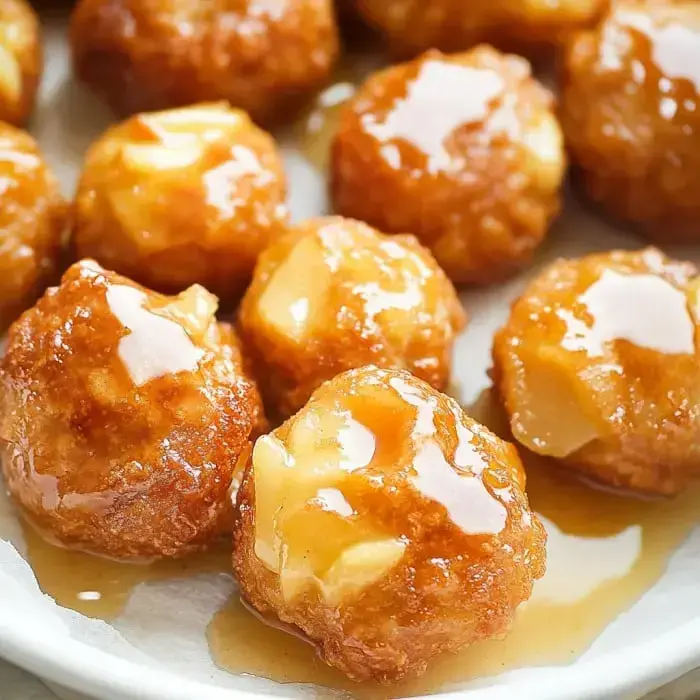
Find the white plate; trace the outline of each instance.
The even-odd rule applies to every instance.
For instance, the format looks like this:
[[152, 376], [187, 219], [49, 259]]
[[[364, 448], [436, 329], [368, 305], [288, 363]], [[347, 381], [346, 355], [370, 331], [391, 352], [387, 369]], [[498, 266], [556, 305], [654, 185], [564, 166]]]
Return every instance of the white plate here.
[[[225, 575], [210, 575], [153, 587], [128, 603], [132, 613], [117, 629], [61, 608], [39, 591], [31, 571], [12, 545], [0, 539], [0, 655], [42, 677], [66, 687], [110, 700], [211, 700], [309, 694], [298, 686], [283, 686], [255, 678], [230, 675], [216, 668], [208, 657], [204, 635], [206, 623], [231, 592], [231, 580]], [[587, 653], [568, 666], [519, 670], [480, 682], [480, 687], [438, 696], [442, 699], [467, 697], [482, 700], [522, 698], [562, 700], [638, 697], [700, 664], [700, 597], [697, 593], [700, 576], [700, 531], [696, 531], [675, 555], [665, 576], [629, 611], [613, 622]], [[565, 217], [558, 224], [534, 268], [520, 278], [498, 288], [465, 293], [463, 297], [473, 319], [467, 332], [460, 338], [456, 351], [455, 375], [465, 402], [473, 400], [486, 385], [492, 334], [507, 316], [509, 302], [542, 264], [558, 255], [577, 255], [613, 247], [638, 248], [639, 242], [605, 226], [570, 203]], [[111, 120], [109, 112], [70, 78], [65, 42], [65, 21], [57, 17], [48, 21], [45, 29], [47, 65], [39, 107], [32, 126], [66, 191], [70, 195], [85, 149]], [[292, 212], [297, 220], [326, 211], [325, 182], [291, 147], [285, 150], [290, 175]], [[21, 551], [23, 540], [7, 504], [0, 501], [0, 537], [12, 539]], [[698, 252], [675, 250], [675, 254], [700, 262]]]

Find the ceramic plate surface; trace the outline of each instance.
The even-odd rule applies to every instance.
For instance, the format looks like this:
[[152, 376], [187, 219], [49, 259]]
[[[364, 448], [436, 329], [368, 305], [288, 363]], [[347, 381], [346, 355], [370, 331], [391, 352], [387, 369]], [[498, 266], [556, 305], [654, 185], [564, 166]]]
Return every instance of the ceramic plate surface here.
[[[68, 688], [111, 700], [230, 700], [280, 696], [309, 697], [316, 693], [307, 686], [286, 686], [247, 676], [235, 676], [218, 669], [209, 658], [204, 634], [207, 623], [233, 590], [230, 577], [220, 574], [142, 586], [133, 595], [123, 616], [112, 626], [59, 607], [39, 590], [31, 571], [21, 556], [25, 544], [8, 503], [0, 501], [0, 655], [36, 674]], [[636, 698], [700, 664], [700, 531], [695, 531], [675, 554], [665, 575], [628, 611], [616, 618], [584, 654], [570, 665], [516, 670], [482, 681], [439, 698], [573, 700]], [[472, 402], [487, 385], [492, 334], [506, 319], [510, 302], [542, 265], [560, 255], [572, 256], [599, 250], [640, 247], [639, 241], [607, 226], [569, 201], [566, 214], [558, 223], [536, 264], [521, 277], [497, 288], [464, 293], [463, 300], [473, 318], [467, 332], [460, 338], [455, 351], [455, 379], [464, 403]], [[65, 18], [45, 18], [46, 68], [39, 107], [30, 130], [38, 137], [67, 194], [71, 193], [85, 149], [112, 120], [107, 110], [70, 78], [65, 40]], [[328, 211], [324, 180], [290, 143], [283, 146], [291, 185], [291, 209], [296, 220]], [[696, 251], [675, 249], [670, 253], [700, 262]]]

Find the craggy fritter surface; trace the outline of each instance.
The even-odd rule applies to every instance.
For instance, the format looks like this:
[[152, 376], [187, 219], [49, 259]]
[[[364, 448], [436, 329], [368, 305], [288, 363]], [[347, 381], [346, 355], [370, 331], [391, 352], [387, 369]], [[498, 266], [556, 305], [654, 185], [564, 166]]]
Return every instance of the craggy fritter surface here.
[[198, 282], [227, 302], [239, 297], [249, 282], [260, 250], [287, 229], [286, 184], [282, 161], [271, 136], [251, 123], [246, 114], [220, 103], [208, 103], [181, 109], [137, 115], [110, 129], [89, 149], [76, 195], [73, 245], [77, 258], [92, 257], [104, 265], [159, 291], [174, 293]]
[[433, 47], [448, 52], [462, 51], [482, 42], [539, 54], [543, 48], [560, 46], [572, 31], [593, 24], [609, 0], [472, 0], [354, 0], [362, 17], [386, 37], [393, 51], [401, 55], [414, 55]]
[[35, 302], [46, 286], [57, 279], [64, 233], [67, 226], [67, 206], [60, 194], [57, 181], [45, 163], [36, 143], [28, 133], [0, 121], [0, 333], [4, 331], [10, 323]]
[[240, 309], [239, 326], [241, 337], [255, 369], [267, 407], [285, 418], [301, 408], [320, 384], [343, 371], [369, 364], [408, 370], [442, 390], [449, 380], [452, 342], [465, 323], [465, 315], [454, 288], [427, 250], [420, 246], [412, 235], [386, 236], [360, 222], [336, 217], [313, 219], [298, 226], [262, 254]]
[[343, 110], [332, 150], [332, 195], [337, 213], [361, 219], [388, 233], [412, 232], [428, 247], [453, 281], [460, 283], [489, 283], [498, 281], [528, 263], [560, 207], [560, 189], [566, 163], [560, 129], [553, 112], [553, 96], [531, 76], [530, 66], [524, 59], [483, 46], [466, 53], [448, 56], [432, 51], [412, 62], [386, 69], [372, 76]]
[[0, 5], [0, 120], [20, 126], [26, 122], [34, 106], [36, 93], [42, 69], [42, 51], [40, 27], [38, 18], [26, 0], [1, 0]]
[[300, 628], [316, 646], [323, 659], [355, 680], [394, 681], [423, 673], [430, 658], [506, 632], [518, 605], [530, 597], [533, 581], [544, 574], [546, 532], [530, 510], [524, 490], [524, 475], [515, 449], [466, 415], [457, 403], [406, 372], [366, 367], [345, 373], [324, 384], [301, 411], [273, 433], [258, 440], [239, 496], [234, 538], [234, 567], [244, 596], [259, 611]]
[[72, 15], [70, 35], [74, 68], [79, 77], [104, 97], [113, 109], [122, 114], [168, 108], [209, 100], [223, 99], [249, 112], [256, 121], [269, 122], [287, 118], [289, 110], [295, 108], [326, 82], [334, 65], [338, 50], [337, 30], [331, 0], [281, 0], [271, 3], [260, 0], [80, 0]]
[[600, 482], [636, 491], [672, 495], [686, 486], [691, 477], [700, 475], [700, 373], [697, 319], [700, 281], [692, 264], [671, 261], [653, 248], [637, 252], [614, 252], [555, 262], [532, 283], [514, 305], [508, 322], [495, 338], [494, 353], [495, 377], [509, 415], [514, 438], [534, 452], [561, 459], [562, 466], [570, 467]]
[[254, 384], [244, 376], [236, 338], [230, 326], [215, 323], [216, 299], [200, 287], [192, 287], [178, 297], [166, 297], [149, 291], [86, 260], [69, 268], [59, 287], [51, 289], [10, 328], [6, 355], [0, 363], [2, 461], [6, 487], [31, 522], [49, 539], [66, 546], [117, 559], [145, 559], [180, 555], [204, 547], [230, 524], [229, 486], [238, 460], [248, 458], [251, 431], [261, 420], [261, 405]]
[[611, 217], [628, 222], [649, 238], [659, 241], [700, 241], [700, 54], [700, 5], [696, 2], [651, 1], [637, 2], [627, 0], [610, 13], [596, 31], [580, 33], [568, 48], [564, 65], [562, 91], [562, 124], [580, 185], [590, 199]]

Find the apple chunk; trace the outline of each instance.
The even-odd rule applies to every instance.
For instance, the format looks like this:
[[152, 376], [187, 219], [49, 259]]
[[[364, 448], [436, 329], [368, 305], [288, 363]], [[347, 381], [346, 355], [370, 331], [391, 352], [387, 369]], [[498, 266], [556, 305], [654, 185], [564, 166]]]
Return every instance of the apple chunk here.
[[[274, 273], [259, 300], [259, 313], [266, 323], [282, 335], [299, 344], [306, 337], [324, 304], [326, 292], [331, 283], [331, 272], [325, 262], [323, 252], [317, 241], [312, 237], [306, 237], [298, 242], [290, 254]], [[304, 274], [299, 274], [299, 270], [304, 270]]]

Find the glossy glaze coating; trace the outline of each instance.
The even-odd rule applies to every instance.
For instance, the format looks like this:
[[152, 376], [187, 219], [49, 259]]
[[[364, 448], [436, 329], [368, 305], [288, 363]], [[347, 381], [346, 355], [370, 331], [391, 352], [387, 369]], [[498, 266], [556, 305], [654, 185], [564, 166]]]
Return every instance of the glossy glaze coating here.
[[28, 133], [0, 121], [0, 333], [27, 308], [33, 304], [46, 286], [57, 279], [64, 232], [67, 226], [67, 206], [59, 192], [57, 181], [44, 161], [35, 141]]
[[355, 680], [393, 681], [423, 673], [430, 658], [506, 632], [518, 605], [530, 596], [533, 581], [544, 573], [545, 531], [530, 510], [524, 491], [524, 474], [515, 449], [466, 416], [457, 403], [406, 372], [365, 367], [342, 374], [320, 387], [302, 410], [273, 433], [256, 441], [251, 464], [239, 493], [238, 516], [234, 530], [234, 568], [246, 599], [260, 612], [300, 628], [316, 646], [323, 659]]
[[448, 52], [463, 51], [482, 41], [511, 49], [517, 48], [526, 53], [538, 53], [545, 47], [560, 46], [572, 31], [593, 24], [608, 0], [429, 0], [354, 0], [362, 17], [384, 35], [395, 53], [412, 56], [433, 47]]
[[338, 50], [337, 30], [331, 0], [80, 0], [73, 12], [70, 37], [76, 74], [103, 97], [119, 113], [155, 110], [222, 98], [249, 112], [256, 121], [283, 121], [289, 118], [289, 112], [325, 83], [334, 65]]
[[516, 302], [506, 325], [496, 336], [494, 348], [495, 376], [508, 412], [514, 437], [534, 452], [561, 459], [563, 464], [601, 482], [626, 489], [670, 495], [679, 491], [700, 471], [700, 382], [698, 339], [698, 306], [700, 283], [694, 266], [670, 260], [653, 248], [637, 252], [616, 252], [557, 262], [540, 275]]
[[262, 254], [252, 283], [243, 299], [239, 319], [240, 334], [255, 368], [268, 407], [286, 417], [303, 407], [313, 391], [324, 381], [345, 370], [371, 363], [388, 368], [407, 369], [439, 389], [446, 386], [449, 378], [452, 342], [465, 323], [465, 315], [454, 289], [429, 253], [411, 236], [386, 236], [362, 223], [337, 217], [311, 220], [297, 227]]
[[529, 64], [523, 58], [502, 54], [484, 45], [466, 53], [447, 56], [433, 51], [412, 62], [386, 69], [370, 78], [343, 110], [332, 150], [332, 194], [337, 213], [361, 219], [388, 233], [412, 232], [428, 247], [453, 281], [461, 283], [491, 283], [504, 277], [529, 261], [560, 207], [560, 189], [565, 167], [562, 137], [554, 114], [552, 95], [532, 77]]
[[242, 293], [249, 281], [259, 252], [287, 228], [286, 183], [282, 162], [271, 136], [251, 123], [246, 114], [220, 103], [208, 103], [187, 108], [137, 115], [110, 129], [89, 149], [76, 195], [73, 246], [78, 258], [89, 257], [150, 287], [175, 294], [193, 283], [200, 283], [228, 303]]
[[205, 546], [230, 525], [229, 490], [238, 461], [248, 458], [251, 432], [260, 422], [261, 406], [254, 384], [244, 376], [237, 340], [230, 326], [215, 323], [216, 298], [195, 285], [177, 297], [164, 297], [141, 287], [86, 260], [70, 267], [58, 288], [52, 288], [10, 328], [7, 352], [0, 365], [2, 462], [7, 489], [29, 519], [45, 536], [58, 544], [117, 559], [146, 559], [180, 555]]
[[578, 180], [586, 195], [610, 216], [628, 222], [649, 238], [662, 242], [674, 240], [688, 242], [700, 240], [700, 229], [697, 224], [700, 213], [700, 5], [694, 1], [623, 2], [608, 15], [597, 30], [579, 34], [569, 47], [564, 65], [562, 91], [562, 121], [573, 162], [578, 166]]
[[37, 89], [42, 69], [42, 52], [40, 27], [38, 18], [27, 0], [1, 0], [0, 5], [0, 120], [20, 126], [26, 122], [33, 108]]

